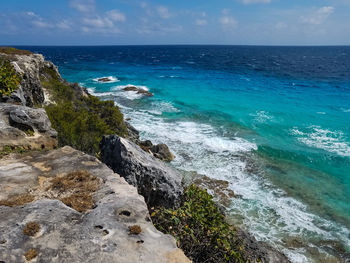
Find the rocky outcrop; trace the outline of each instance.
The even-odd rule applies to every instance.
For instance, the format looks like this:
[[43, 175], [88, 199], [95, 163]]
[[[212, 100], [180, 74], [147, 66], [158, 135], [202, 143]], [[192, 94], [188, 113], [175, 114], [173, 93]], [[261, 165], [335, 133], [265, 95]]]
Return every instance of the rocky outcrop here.
[[153, 145], [153, 143], [149, 140], [145, 140], [147, 141], [140, 141], [139, 144], [142, 149], [147, 152], [148, 152], [158, 159], [163, 160], [161, 161], [169, 162], [175, 159], [175, 157], [171, 152], [167, 145], [162, 143], [161, 144]]
[[158, 159], [167, 162], [174, 160], [175, 156], [170, 150], [168, 146], [166, 144], [162, 143], [155, 145], [149, 140], [145, 140], [145, 141], [140, 140], [139, 132], [129, 123], [125, 122], [126, 126], [128, 130], [128, 139], [138, 145], [145, 151], [149, 153]]
[[35, 109], [24, 106], [0, 103], [0, 149], [6, 147], [28, 149], [51, 149], [57, 147], [57, 132], [53, 129], [44, 109]]
[[154, 96], [152, 95], [154, 94], [145, 89], [131, 85], [129, 85], [122, 89], [125, 91], [132, 91], [137, 93], [138, 94], [139, 94], [150, 97], [150, 96]]
[[8, 55], [0, 52], [0, 56], [4, 58], [9, 60], [19, 76], [20, 75], [22, 79], [21, 83], [17, 91], [10, 96], [6, 96], [2, 98], [3, 102], [13, 103], [17, 103], [21, 104], [25, 106], [33, 107], [35, 105], [39, 105], [46, 104], [50, 99], [48, 94], [43, 87], [41, 82], [42, 78], [51, 78], [50, 74], [54, 73], [59, 80], [63, 81], [59, 73], [57, 68], [54, 64], [50, 62], [45, 60], [43, 56], [39, 54], [17, 55]]
[[176, 171], [144, 151], [137, 145], [127, 140], [114, 135], [104, 136], [100, 144], [101, 154], [101, 160], [115, 171], [125, 178], [127, 182], [137, 187], [140, 194], [144, 196], [147, 204], [150, 206], [156, 206], [175, 207], [179, 205], [183, 191], [181, 175]]
[[255, 262], [258, 257], [262, 263], [290, 263], [289, 259], [285, 255], [263, 242], [259, 242], [252, 236], [248, 233], [238, 228], [236, 232], [237, 240], [239, 241], [239, 245], [242, 249], [241, 252], [245, 259], [251, 262]]
[[[8, 263], [15, 262], [25, 262], [33, 258], [37, 262], [110, 262], [129, 263], [142, 262], [146, 263], [153, 262], [175, 263], [190, 262], [176, 245], [174, 238], [157, 231], [150, 221], [149, 213], [143, 197], [138, 194], [136, 188], [126, 183], [124, 179], [93, 157], [68, 147], [46, 152], [33, 152], [26, 155], [11, 155], [0, 159], [0, 234], [0, 261]], [[72, 183], [80, 187], [84, 186], [85, 191], [91, 191], [94, 205], [85, 212], [79, 212], [72, 208], [67, 199], [58, 200], [54, 193], [59, 194], [66, 190], [64, 181], [57, 180], [78, 172], [94, 179], [94, 184], [89, 183], [85, 184], [82, 177]]]

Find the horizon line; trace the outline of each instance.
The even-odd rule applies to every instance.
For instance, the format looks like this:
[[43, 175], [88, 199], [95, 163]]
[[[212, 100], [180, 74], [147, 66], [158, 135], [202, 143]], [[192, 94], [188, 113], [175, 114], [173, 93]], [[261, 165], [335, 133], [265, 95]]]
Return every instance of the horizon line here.
[[247, 47], [350, 47], [350, 44], [328, 45], [278, 45], [256, 44], [123, 44], [93, 45], [65, 45], [67, 44], [61, 45], [44, 45], [26, 44], [28, 45], [20, 44], [21, 45], [16, 44], [10, 45], [6, 44], [4, 45], [0, 45], [0, 46], [7, 47], [107, 47], [128, 46], [182, 46], [226, 46]]

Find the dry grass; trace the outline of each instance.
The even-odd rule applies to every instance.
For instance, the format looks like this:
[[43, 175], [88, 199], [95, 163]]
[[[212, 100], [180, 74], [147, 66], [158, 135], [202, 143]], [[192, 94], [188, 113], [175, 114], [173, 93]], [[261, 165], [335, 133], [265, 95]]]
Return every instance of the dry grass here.
[[9, 206], [9, 207], [20, 206], [31, 202], [34, 200], [34, 196], [30, 194], [20, 194], [22, 195], [17, 195], [13, 196], [8, 199], [4, 200], [0, 200], [0, 205]]
[[29, 236], [33, 236], [40, 231], [40, 225], [38, 223], [34, 222], [30, 222], [26, 224], [23, 230], [23, 234]]
[[134, 226], [129, 226], [129, 234], [132, 235], [137, 235], [141, 233], [142, 231], [141, 227], [138, 225], [132, 225]]
[[27, 261], [29, 261], [35, 258], [36, 256], [37, 258], [37, 254], [38, 254], [36, 250], [35, 249], [31, 249], [27, 251], [24, 255]]
[[62, 198], [61, 200], [63, 203], [79, 212], [84, 212], [94, 207], [94, 204], [93, 199], [91, 194], [83, 193], [81, 194], [73, 194], [67, 197]]
[[72, 172], [64, 176], [59, 176], [51, 180], [51, 184], [47, 190], [50, 190], [57, 193], [58, 199], [67, 205], [79, 212], [84, 212], [88, 210], [93, 208], [94, 204], [92, 194], [98, 190], [100, 182], [98, 178], [92, 175], [86, 171], [82, 170]]

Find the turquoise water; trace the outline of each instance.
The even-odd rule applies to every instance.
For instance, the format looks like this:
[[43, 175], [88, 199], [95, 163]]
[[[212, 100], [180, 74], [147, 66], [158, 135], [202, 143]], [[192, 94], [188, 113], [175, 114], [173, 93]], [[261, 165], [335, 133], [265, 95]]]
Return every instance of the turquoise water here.
[[[282, 48], [254, 47], [180, 47], [149, 47], [28, 47], [34, 51], [38, 51], [58, 65], [63, 77], [72, 82], [78, 82], [92, 93], [104, 99], [113, 99], [135, 127], [141, 131], [142, 138], [167, 143], [177, 157], [171, 164], [183, 171], [195, 171], [210, 177], [230, 181], [230, 188], [241, 197], [233, 199], [228, 211], [231, 220], [249, 230], [260, 240], [266, 241], [285, 252], [292, 262], [340, 262], [349, 256], [350, 232], [350, 47], [299, 48], [287, 47]], [[133, 92], [126, 92], [121, 89], [129, 84], [136, 85], [151, 91], [155, 96], [147, 98]], [[111, 83], [99, 83], [96, 78], [113, 76]]]

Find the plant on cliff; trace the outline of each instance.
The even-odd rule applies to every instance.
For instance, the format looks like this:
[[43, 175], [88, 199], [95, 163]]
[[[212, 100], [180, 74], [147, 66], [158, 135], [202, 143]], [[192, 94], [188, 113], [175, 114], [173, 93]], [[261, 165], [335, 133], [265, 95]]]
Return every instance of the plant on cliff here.
[[10, 62], [6, 60], [2, 60], [1, 62], [0, 60], [0, 97], [4, 96], [8, 96], [14, 91], [18, 88], [18, 86], [20, 83], [21, 79], [17, 74]]
[[245, 262], [239, 251], [240, 249], [235, 236], [235, 229], [225, 221], [225, 218], [213, 201], [211, 196], [204, 190], [194, 185], [190, 185], [185, 192], [183, 205], [177, 209], [156, 208], [151, 214], [154, 225], [162, 232], [173, 235], [177, 239], [179, 247], [184, 251], [187, 256], [195, 262], [210, 262], [214, 263], [221, 262]]
[[68, 84], [59, 80], [56, 73], [51, 69], [46, 69], [43, 73], [46, 77], [41, 80], [44, 88], [48, 90], [56, 103], [46, 107], [46, 111], [54, 129], [58, 132], [58, 140], [60, 146], [69, 145], [77, 149], [91, 154], [98, 155], [99, 149], [99, 143], [104, 135], [116, 134], [122, 136], [127, 136], [127, 129], [124, 122], [122, 114], [117, 106], [115, 106], [113, 101], [102, 101], [97, 97], [89, 95], [83, 96], [76, 93], [72, 87]]

